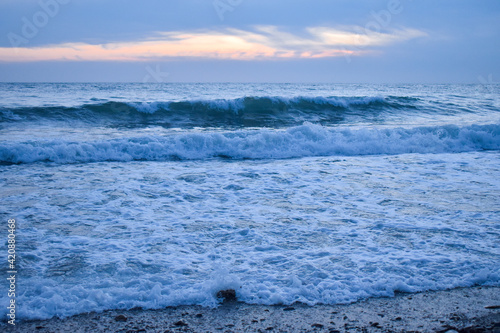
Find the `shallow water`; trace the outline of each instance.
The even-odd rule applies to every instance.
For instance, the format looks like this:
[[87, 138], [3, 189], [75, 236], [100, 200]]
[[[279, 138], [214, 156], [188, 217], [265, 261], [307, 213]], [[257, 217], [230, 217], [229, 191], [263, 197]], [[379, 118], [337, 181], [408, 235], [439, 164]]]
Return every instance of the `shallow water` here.
[[[207, 127], [157, 125], [152, 118], [133, 120], [131, 126], [123, 127], [102, 119], [97, 124], [74, 118], [68, 109], [57, 120], [45, 115], [37, 119], [12, 119], [1, 122], [0, 156], [4, 165], [0, 166], [2, 218], [17, 220], [19, 318], [45, 318], [107, 309], [136, 307], [154, 308], [183, 304], [217, 305], [216, 292], [222, 289], [235, 288], [239, 300], [249, 303], [272, 304], [300, 302], [336, 304], [373, 296], [393, 296], [395, 291], [409, 292], [477, 285], [500, 285], [500, 171], [498, 106], [493, 94], [484, 87], [467, 86], [461, 99], [450, 95], [462, 90], [460, 86], [419, 87], [420, 91], [401, 87], [373, 86], [343, 86], [344, 96], [385, 101], [389, 93], [400, 99], [417, 98], [401, 110], [384, 104], [374, 122], [371, 101], [364, 106], [370, 113], [338, 122], [323, 123], [308, 119], [305, 124], [290, 123], [273, 127], [234, 127], [224, 119]], [[317, 100], [331, 98], [325, 87], [312, 93], [302, 85], [292, 87], [275, 85], [271, 97], [282, 91], [281, 101], [294, 95], [317, 93]], [[130, 86], [115, 85], [97, 97], [107, 102], [120, 93], [133, 105]], [[227, 98], [242, 98], [259, 87], [247, 85], [241, 92], [229, 85]], [[45, 95], [38, 102], [45, 105], [50, 98], [75, 104], [87, 102], [83, 96], [75, 102], [65, 95]], [[23, 117], [24, 111], [5, 102], [4, 111]], [[24, 106], [33, 114], [42, 112], [29, 97]], [[338, 112], [338, 106], [327, 103], [320, 113]], [[445, 111], [425, 107], [432, 104], [453, 104]], [[292, 104], [288, 117], [302, 107]], [[354, 110], [349, 106], [341, 106], [345, 115]], [[204, 99], [209, 100], [215, 92], [205, 91]], [[39, 95], [43, 95], [47, 85], [39, 85]], [[95, 112], [84, 105], [78, 112]], [[230, 106], [217, 112], [235, 112]], [[1, 294], [2, 304], [8, 301], [7, 295]], [[69, 85], [69, 89], [81, 89], [81, 85]], [[158, 99], [159, 92], [153, 89], [151, 95]], [[341, 89], [333, 85], [329, 93]], [[7, 266], [0, 267], [6, 276]], [[307, 109], [309, 116], [317, 111]]]

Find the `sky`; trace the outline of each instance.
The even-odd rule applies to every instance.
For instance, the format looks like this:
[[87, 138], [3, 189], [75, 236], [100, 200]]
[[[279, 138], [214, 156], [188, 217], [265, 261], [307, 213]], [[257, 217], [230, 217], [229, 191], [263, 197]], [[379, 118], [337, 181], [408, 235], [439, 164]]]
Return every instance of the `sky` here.
[[500, 1], [494, 0], [185, 0], [0, 0], [0, 81], [5, 82], [297, 82], [368, 83], [498, 83], [500, 76]]

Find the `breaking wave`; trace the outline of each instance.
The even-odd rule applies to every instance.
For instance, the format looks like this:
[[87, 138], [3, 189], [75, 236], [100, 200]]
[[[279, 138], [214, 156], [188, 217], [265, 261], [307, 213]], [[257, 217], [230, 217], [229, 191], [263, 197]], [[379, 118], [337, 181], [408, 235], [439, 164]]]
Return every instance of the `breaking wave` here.
[[67, 163], [82, 163], [108, 161], [134, 161], [197, 160], [215, 158], [244, 159], [282, 159], [315, 156], [347, 156], [415, 153], [451, 153], [484, 150], [500, 150], [500, 124], [475, 125], [460, 127], [452, 125], [429, 127], [375, 129], [371, 128], [358, 129], [335, 127], [327, 127], [306, 123], [303, 125], [289, 128], [285, 130], [270, 130], [266, 129], [219, 132], [184, 133], [165, 136], [148, 136], [84, 142], [59, 140], [0, 144], [0, 163], [7, 164], [44, 162]]
[[304, 121], [319, 122], [324, 125], [341, 123], [350, 116], [370, 117], [404, 111], [417, 109], [418, 99], [407, 97], [397, 97], [390, 96], [386, 97], [246, 97], [231, 99], [197, 100], [154, 102], [124, 102], [108, 101], [95, 104], [86, 104], [74, 107], [55, 106], [8, 108], [0, 109], [0, 122], [36, 121], [79, 121], [95, 124], [115, 124], [131, 126], [149, 125], [153, 124], [171, 127], [281, 127], [301, 125]]

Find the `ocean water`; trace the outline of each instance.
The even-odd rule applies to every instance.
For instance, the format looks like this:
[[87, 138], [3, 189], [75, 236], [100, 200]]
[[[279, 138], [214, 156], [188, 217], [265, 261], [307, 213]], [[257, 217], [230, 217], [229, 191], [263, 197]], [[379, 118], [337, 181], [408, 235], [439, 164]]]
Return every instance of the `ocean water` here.
[[[413, 292], [479, 285], [500, 285], [500, 85], [366, 85], [290, 84], [0, 84], [0, 214], [3, 220], [17, 219], [17, 319], [61, 317], [105, 309], [152, 308], [191, 304], [218, 306], [217, 291], [234, 288], [240, 301], [255, 304], [332, 304], [352, 302], [367, 297], [393, 296], [395, 292]], [[6, 319], [8, 263], [1, 264], [0, 314]], [[0, 249], [7, 259], [7, 226]]]

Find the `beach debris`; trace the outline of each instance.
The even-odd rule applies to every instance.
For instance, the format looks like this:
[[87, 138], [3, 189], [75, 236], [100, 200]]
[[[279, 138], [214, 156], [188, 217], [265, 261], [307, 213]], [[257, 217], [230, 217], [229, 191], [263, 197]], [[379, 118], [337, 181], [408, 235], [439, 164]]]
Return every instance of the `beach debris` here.
[[500, 309], [500, 305], [493, 305], [491, 306], [485, 306], [486, 309]]
[[292, 311], [296, 309], [293, 307], [287, 307], [282, 310], [284, 311]]
[[234, 289], [228, 289], [226, 290], [222, 290], [217, 292], [216, 297], [220, 299], [222, 299], [223, 302], [232, 302], [237, 301], [236, 293]]
[[114, 319], [115, 321], [122, 322], [126, 322], [128, 318], [126, 316], [119, 314], [121, 315], [117, 315]]
[[176, 322], [175, 321], [174, 326], [179, 326], [181, 327], [188, 326], [188, 324], [181, 320], [180, 320]]

